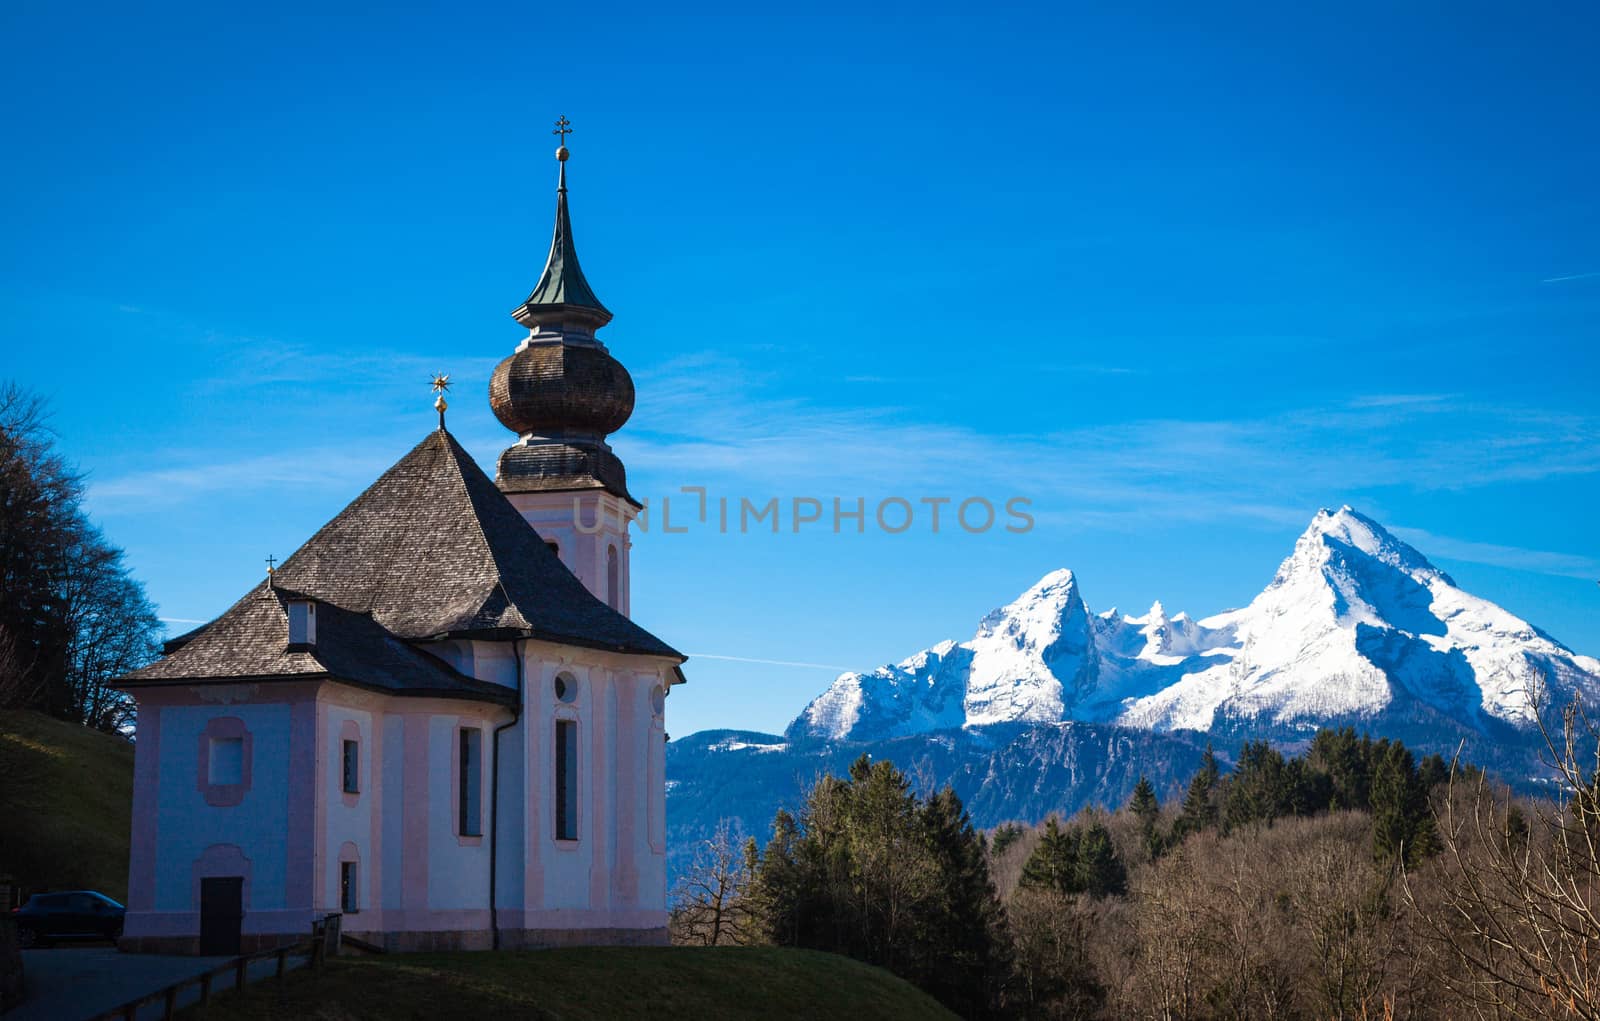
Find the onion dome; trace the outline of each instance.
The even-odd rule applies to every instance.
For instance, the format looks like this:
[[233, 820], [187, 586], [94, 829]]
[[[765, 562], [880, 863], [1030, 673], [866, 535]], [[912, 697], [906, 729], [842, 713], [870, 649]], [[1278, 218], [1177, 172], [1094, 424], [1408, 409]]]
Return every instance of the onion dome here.
[[[566, 181], [567, 149], [564, 144], [555, 152], [560, 166], [554, 235], [543, 273], [528, 297], [511, 315], [530, 330], [529, 336], [494, 370], [489, 387], [490, 404], [499, 421], [521, 438], [498, 459], [497, 485], [507, 493], [602, 489], [637, 504], [626, 489], [624, 468], [604, 438], [624, 425], [633, 411], [635, 395], [632, 377], [593, 334], [613, 317], [596, 296], [579, 268], [568, 209]], [[555, 132], [564, 136], [568, 129], [563, 117]]]
[[491, 376], [489, 395], [492, 410], [505, 427], [520, 434], [554, 434], [572, 430], [604, 436], [621, 428], [633, 412], [635, 395], [633, 381], [624, 367], [599, 345], [574, 345], [558, 341], [534, 342], [526, 345], [498, 365]]

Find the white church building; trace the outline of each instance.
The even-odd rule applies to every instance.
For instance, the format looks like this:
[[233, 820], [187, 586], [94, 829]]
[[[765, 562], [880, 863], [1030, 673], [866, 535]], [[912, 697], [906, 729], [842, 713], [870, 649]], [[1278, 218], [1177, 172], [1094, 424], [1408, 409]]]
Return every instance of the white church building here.
[[168, 643], [165, 658], [119, 682], [138, 702], [133, 821], [124, 950], [222, 954], [266, 947], [307, 935], [315, 918], [341, 911], [343, 931], [392, 950], [666, 942], [664, 702], [685, 657], [630, 620], [628, 522], [639, 506], [605, 437], [626, 423], [635, 402], [632, 379], [595, 335], [611, 319], [579, 269], [568, 212], [563, 144], [553, 243], [540, 282], [512, 315], [530, 332], [493, 373], [489, 397], [497, 417], [518, 435], [491, 480], [443, 427], [429, 435], [218, 619]]

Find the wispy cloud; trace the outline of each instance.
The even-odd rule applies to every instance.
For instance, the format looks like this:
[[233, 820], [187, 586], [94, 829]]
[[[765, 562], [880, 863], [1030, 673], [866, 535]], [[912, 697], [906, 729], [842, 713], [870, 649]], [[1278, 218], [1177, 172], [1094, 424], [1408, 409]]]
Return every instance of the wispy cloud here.
[[1120, 365], [1089, 363], [1048, 364], [1037, 366], [1040, 372], [1076, 375], [1115, 376], [1132, 375], [1142, 375], [1148, 373], [1147, 369]]
[[1447, 393], [1379, 393], [1257, 417], [1222, 420], [1146, 419], [1043, 433], [1011, 434], [909, 419], [901, 410], [883, 407], [840, 409], [763, 396], [763, 380], [736, 363], [718, 360], [716, 370], [662, 371], [641, 388], [641, 404], [634, 420], [614, 441], [643, 486], [716, 485], [732, 496], [871, 494], [1027, 496], [1038, 518], [1069, 527], [1133, 530], [1155, 523], [1227, 521], [1244, 517], [1277, 525], [1302, 524], [1313, 508], [1382, 486], [1441, 491], [1600, 472], [1600, 417], [1478, 401]]
[[167, 617], [158, 617], [161, 622], [173, 624], [178, 624], [197, 625], [206, 623], [209, 621], [198, 619]]
[[1545, 284], [1559, 283], [1600, 277], [1600, 271], [1588, 272], [1547, 278], [1540, 281]]
[[[873, 496], [1028, 498], [1037, 521], [1062, 530], [1131, 532], [1162, 526], [1249, 520], [1277, 527], [1302, 526], [1314, 508], [1386, 487], [1447, 491], [1600, 472], [1600, 416], [1478, 401], [1447, 393], [1374, 393], [1258, 417], [1231, 419], [1151, 418], [1040, 433], [1010, 433], [917, 419], [905, 410], [880, 404], [840, 408], [772, 394], [773, 370], [705, 352], [639, 374], [639, 405], [628, 427], [612, 439], [643, 498], [675, 493], [680, 485], [710, 485], [729, 497]], [[174, 463], [91, 483], [91, 501], [115, 502], [120, 509], [157, 508], [222, 490], [255, 491], [286, 485], [355, 493], [389, 465], [382, 444], [354, 444], [347, 435], [317, 447], [220, 461], [194, 453]], [[1588, 575], [1590, 560], [1486, 546], [1471, 556], [1556, 574]], [[492, 458], [503, 436], [458, 436], [481, 458]], [[1442, 543], [1423, 548], [1450, 557]]]
[[353, 480], [365, 486], [389, 465], [376, 458], [354, 454], [342, 447], [305, 448], [292, 453], [261, 455], [228, 461], [214, 460], [134, 472], [100, 481], [92, 479], [88, 491], [91, 505], [98, 507], [116, 502], [123, 509], [145, 509], [176, 504], [201, 495], [222, 491], [251, 491], [279, 486], [349, 488]]
[[1354, 408], [1411, 407], [1427, 406], [1442, 407], [1458, 395], [1446, 394], [1418, 393], [1420, 394], [1379, 394], [1356, 397], [1347, 402], [1347, 406]]
[[1579, 555], [1456, 539], [1409, 527], [1391, 527], [1391, 531], [1432, 557], [1489, 565], [1558, 576], [1586, 579], [1600, 579], [1600, 559]]
[[847, 671], [854, 668], [843, 666], [805, 662], [746, 657], [701, 653], [685, 653], [692, 659], [704, 659], [775, 666], [805, 668], [835, 671]]
[[435, 372], [449, 371], [455, 379], [487, 379], [499, 359], [494, 357], [454, 358], [449, 366], [438, 365], [438, 359], [378, 348], [355, 351], [328, 351], [293, 342], [252, 338], [215, 338], [229, 347], [229, 356], [221, 361], [226, 369], [201, 381], [203, 389], [224, 389], [291, 384], [333, 386], [344, 392], [372, 386], [423, 387]]

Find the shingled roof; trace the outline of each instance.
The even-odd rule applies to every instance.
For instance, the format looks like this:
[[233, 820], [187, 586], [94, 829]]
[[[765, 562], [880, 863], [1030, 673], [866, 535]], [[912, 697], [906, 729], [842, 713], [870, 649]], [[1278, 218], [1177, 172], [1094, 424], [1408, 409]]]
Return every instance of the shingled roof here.
[[356, 686], [404, 694], [515, 702], [515, 690], [464, 675], [435, 657], [398, 639], [369, 617], [320, 601], [315, 642], [310, 645], [290, 645], [287, 602], [305, 596], [262, 584], [180, 646], [173, 654], [121, 680], [118, 684], [132, 688], [201, 681], [257, 681], [336, 680]]
[[414, 640], [447, 637], [532, 637], [595, 648], [683, 659], [682, 655], [589, 593], [449, 432], [437, 429], [303, 545], [278, 569], [277, 584], [351, 610], [367, 613], [395, 635]]
[[[261, 585], [215, 621], [168, 644], [169, 657], [126, 678], [134, 684], [190, 679], [330, 675], [400, 691], [445, 689], [460, 682], [481, 685], [407, 643], [451, 638], [510, 639], [524, 637], [611, 651], [665, 657], [681, 662], [685, 657], [588, 592], [448, 431], [438, 430], [429, 435], [303, 545], [275, 573], [275, 589]], [[332, 608], [326, 640], [320, 623], [316, 652], [288, 652], [284, 593], [315, 600]]]

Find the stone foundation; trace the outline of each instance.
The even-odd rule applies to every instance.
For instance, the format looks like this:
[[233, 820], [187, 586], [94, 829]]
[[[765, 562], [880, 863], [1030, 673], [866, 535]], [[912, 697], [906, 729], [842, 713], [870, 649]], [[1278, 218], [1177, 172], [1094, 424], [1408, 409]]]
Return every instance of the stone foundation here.
[[[667, 926], [656, 928], [501, 929], [500, 948], [504, 950], [538, 949], [584, 946], [667, 946], [670, 942]], [[426, 952], [484, 951], [493, 949], [493, 934], [489, 929], [410, 931], [379, 933], [350, 931], [350, 935], [394, 953]], [[117, 946], [121, 952], [196, 956], [200, 954], [200, 942], [197, 936], [122, 937]], [[306, 940], [310, 933], [242, 934], [240, 952], [248, 954]]]
[[[119, 951], [126, 953], [200, 956], [200, 938], [196, 936], [169, 936], [121, 937], [117, 943]], [[301, 934], [295, 933], [261, 934], [246, 933], [241, 935], [240, 954], [248, 954], [277, 948], [286, 944], [301, 942], [309, 938], [309, 933]]]

